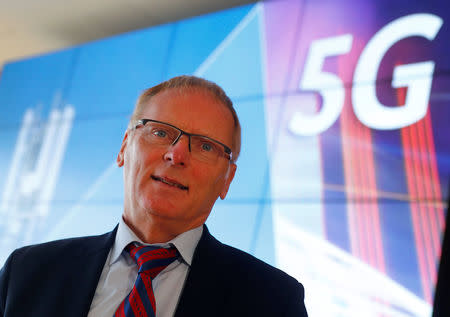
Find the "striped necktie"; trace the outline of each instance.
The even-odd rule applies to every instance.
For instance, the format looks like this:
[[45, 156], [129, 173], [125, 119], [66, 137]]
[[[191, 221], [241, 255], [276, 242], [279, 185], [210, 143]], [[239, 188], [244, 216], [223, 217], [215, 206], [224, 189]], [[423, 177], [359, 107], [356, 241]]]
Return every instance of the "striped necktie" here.
[[138, 275], [134, 285], [131, 291], [128, 295], [122, 302], [116, 311], [113, 317], [137, 317], [156, 316], [156, 306], [155, 299], [152, 287], [152, 281], [162, 270], [179, 257], [178, 251], [173, 247], [167, 249], [153, 246], [137, 246], [131, 243], [126, 248], [126, 250], [134, 260], [138, 266]]

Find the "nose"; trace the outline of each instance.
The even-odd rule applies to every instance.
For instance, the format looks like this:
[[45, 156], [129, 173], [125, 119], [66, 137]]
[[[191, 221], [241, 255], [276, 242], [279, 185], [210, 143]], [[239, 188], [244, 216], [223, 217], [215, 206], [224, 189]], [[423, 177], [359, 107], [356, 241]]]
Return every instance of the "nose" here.
[[190, 158], [189, 137], [183, 134], [173, 145], [168, 146], [166, 153], [164, 155], [164, 160], [171, 163], [171, 164], [176, 165], [186, 166]]

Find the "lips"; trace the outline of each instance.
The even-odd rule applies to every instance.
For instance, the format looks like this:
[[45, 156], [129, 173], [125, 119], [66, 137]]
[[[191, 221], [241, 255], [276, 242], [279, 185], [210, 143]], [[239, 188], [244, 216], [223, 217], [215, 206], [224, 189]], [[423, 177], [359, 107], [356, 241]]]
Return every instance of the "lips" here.
[[152, 175], [151, 177], [153, 180], [161, 182], [170, 186], [176, 187], [183, 190], [188, 190], [188, 187], [183, 185], [172, 179], [171, 179], [164, 177], [160, 177]]

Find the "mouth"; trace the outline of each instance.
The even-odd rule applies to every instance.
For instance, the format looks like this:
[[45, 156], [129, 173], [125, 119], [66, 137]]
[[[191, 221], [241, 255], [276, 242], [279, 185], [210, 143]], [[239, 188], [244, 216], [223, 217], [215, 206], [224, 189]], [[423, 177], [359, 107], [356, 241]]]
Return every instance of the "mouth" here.
[[151, 177], [153, 180], [161, 182], [170, 186], [172, 186], [178, 188], [182, 190], [186, 190], [190, 189], [188, 187], [181, 184], [171, 179], [166, 178], [164, 177], [160, 177], [152, 175]]

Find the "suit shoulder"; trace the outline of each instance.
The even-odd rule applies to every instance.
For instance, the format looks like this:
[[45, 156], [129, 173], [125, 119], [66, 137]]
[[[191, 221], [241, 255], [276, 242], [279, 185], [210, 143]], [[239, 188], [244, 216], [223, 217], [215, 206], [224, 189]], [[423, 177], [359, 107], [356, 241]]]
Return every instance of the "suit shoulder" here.
[[283, 288], [290, 287], [299, 287], [303, 289], [302, 285], [294, 278], [283, 271], [265, 262], [246, 252], [225, 244], [221, 243], [221, 247], [225, 256], [228, 265], [233, 268], [233, 274], [237, 275], [250, 280], [256, 280], [260, 283], [269, 283], [274, 286], [278, 285]]
[[60, 256], [67, 252], [69, 252], [75, 256], [80, 253], [88, 251], [90, 247], [95, 246], [95, 242], [103, 239], [107, 239], [111, 232], [101, 235], [80, 237], [63, 239], [46, 242], [22, 247], [15, 250], [10, 257], [14, 259], [14, 261], [19, 261], [25, 258], [29, 258], [38, 259], [42, 257], [45, 258], [52, 258]]
[[[253, 315], [264, 316], [307, 316], [304, 301], [304, 286], [294, 278], [286, 273], [239, 249], [218, 242], [216, 250], [216, 258], [214, 262], [220, 272], [222, 285], [227, 285], [228, 292], [232, 298], [230, 301], [238, 310], [230, 315], [237, 316], [249, 316]], [[257, 307], [257, 313], [255, 313], [255, 307]]]

